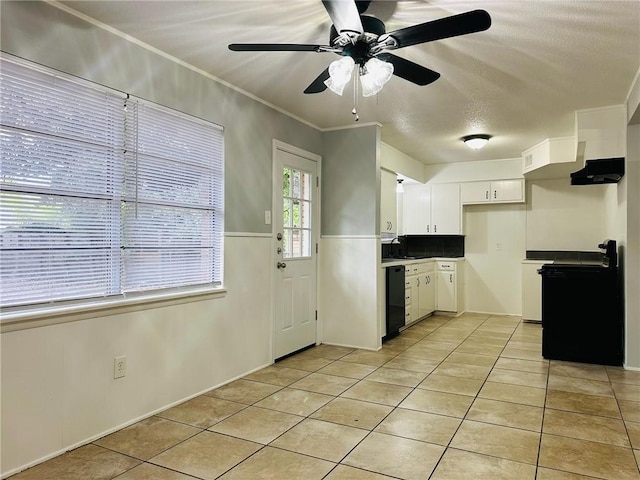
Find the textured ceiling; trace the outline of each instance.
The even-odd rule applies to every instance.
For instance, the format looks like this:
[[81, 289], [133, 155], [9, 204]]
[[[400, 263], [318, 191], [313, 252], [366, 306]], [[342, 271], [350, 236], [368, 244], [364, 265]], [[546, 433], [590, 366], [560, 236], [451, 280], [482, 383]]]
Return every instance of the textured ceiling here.
[[[573, 135], [575, 110], [624, 103], [640, 64], [640, 0], [472, 0], [394, 1], [375, 0], [367, 12], [385, 21], [388, 31], [480, 8], [492, 16], [492, 26], [487, 31], [400, 49], [393, 53], [435, 70], [442, 75], [435, 83], [420, 87], [394, 76], [378, 96], [358, 100], [360, 123], [378, 122], [383, 125], [381, 140], [426, 164], [519, 157], [522, 151], [547, 138]], [[328, 44], [329, 18], [320, 0], [254, 0], [130, 1], [65, 1], [66, 6], [95, 19], [190, 64], [322, 129], [353, 125], [351, 87], [340, 97], [328, 91], [313, 95], [303, 95], [303, 90], [336, 56], [331, 53], [290, 52], [249, 53], [228, 51], [227, 43], [297, 43]], [[458, 139], [470, 133], [488, 133], [495, 138], [481, 151], [470, 151]]]

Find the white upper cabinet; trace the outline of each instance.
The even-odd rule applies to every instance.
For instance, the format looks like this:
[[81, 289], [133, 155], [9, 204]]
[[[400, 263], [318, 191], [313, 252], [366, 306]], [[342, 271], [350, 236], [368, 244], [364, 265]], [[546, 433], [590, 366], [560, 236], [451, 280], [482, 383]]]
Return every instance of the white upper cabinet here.
[[524, 203], [525, 199], [524, 190], [524, 179], [512, 179], [510, 180], [484, 181], [482, 182], [466, 182], [461, 184], [461, 189], [460, 193], [462, 205], [488, 203]]
[[430, 186], [422, 184], [404, 185], [403, 202], [403, 234], [425, 234], [430, 233], [431, 211], [431, 190]]
[[491, 202], [512, 203], [523, 203], [525, 200], [525, 183], [524, 179], [514, 179], [508, 180], [491, 181]]
[[487, 182], [466, 182], [461, 185], [461, 203], [464, 204], [485, 203], [490, 202], [491, 182], [485, 181]]
[[460, 199], [460, 185], [457, 183], [449, 183], [445, 184], [433, 184], [431, 187], [431, 222], [433, 234], [441, 234], [458, 235], [462, 233], [462, 218], [461, 220], [462, 213]]
[[459, 184], [451, 183], [452, 184], [414, 185], [408, 185], [404, 186], [403, 205], [404, 234], [460, 235], [462, 233], [461, 210]]
[[381, 193], [380, 216], [380, 228], [383, 238], [394, 238], [398, 232], [397, 223], [397, 177], [395, 173], [381, 168]]

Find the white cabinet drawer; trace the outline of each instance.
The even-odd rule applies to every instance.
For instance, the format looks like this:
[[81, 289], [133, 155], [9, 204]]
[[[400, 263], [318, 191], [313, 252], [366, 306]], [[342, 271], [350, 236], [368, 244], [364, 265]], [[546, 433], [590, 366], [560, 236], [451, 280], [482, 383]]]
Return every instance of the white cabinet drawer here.
[[439, 261], [437, 266], [438, 270], [445, 271], [455, 271], [456, 269], [456, 263], [454, 262], [443, 261]]
[[421, 275], [422, 274], [434, 271], [434, 262], [429, 262], [425, 263], [422, 263], [417, 265], [417, 273]]

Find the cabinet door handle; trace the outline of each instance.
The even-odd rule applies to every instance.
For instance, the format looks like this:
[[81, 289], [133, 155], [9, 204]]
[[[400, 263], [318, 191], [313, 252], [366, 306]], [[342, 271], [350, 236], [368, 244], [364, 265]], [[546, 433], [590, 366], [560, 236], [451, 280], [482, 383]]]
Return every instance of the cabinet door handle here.
[[419, 288], [420, 284], [420, 279], [418, 276], [417, 281], [417, 285]]
[[450, 274], [450, 283], [453, 283], [453, 276], [454, 275]]
[[426, 231], [427, 231], [428, 234], [430, 230], [430, 225], [427, 225]]
[[494, 190], [494, 199], [497, 199], [497, 190]]
[[485, 191], [485, 199], [487, 199], [488, 201], [489, 197], [489, 191], [487, 191], [489, 190]]
[[434, 225], [434, 233], [437, 233], [437, 225]]

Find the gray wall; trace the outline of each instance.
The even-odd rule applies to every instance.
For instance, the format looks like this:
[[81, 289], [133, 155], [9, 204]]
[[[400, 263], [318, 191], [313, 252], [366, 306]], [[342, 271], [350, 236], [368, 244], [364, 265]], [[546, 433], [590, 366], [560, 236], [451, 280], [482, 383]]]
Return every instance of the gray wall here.
[[272, 139], [276, 139], [317, 154], [322, 154], [322, 133], [204, 76], [45, 3], [39, 2], [2, 2], [0, 3], [1, 31], [0, 47], [3, 51], [47, 66], [213, 122], [225, 128], [225, 231], [236, 232], [271, 233], [271, 225], [264, 225], [264, 210], [270, 210], [272, 199]]
[[[627, 190], [626, 207], [626, 244], [624, 252], [625, 305], [626, 345], [626, 354], [625, 365], [635, 368], [640, 370], [640, 298], [638, 294], [640, 290], [640, 124], [628, 125], [627, 134], [626, 185]], [[640, 112], [640, 105], [635, 112]]]
[[321, 235], [377, 235], [379, 231], [379, 160], [378, 155], [380, 127], [373, 125], [356, 128], [325, 132], [322, 166], [322, 216]]

